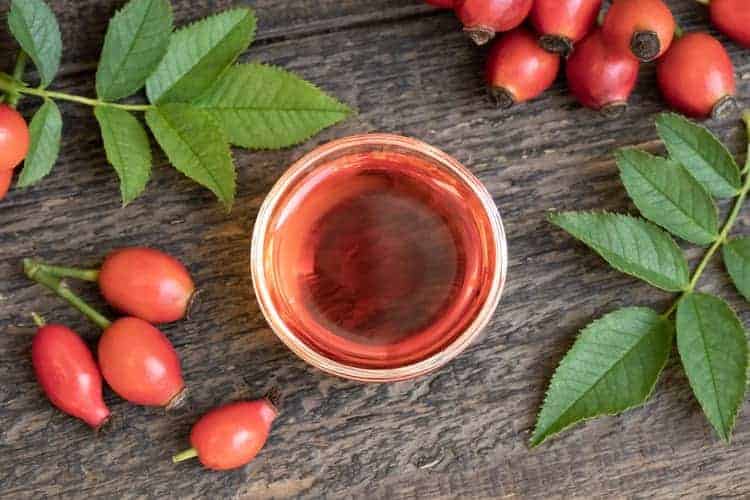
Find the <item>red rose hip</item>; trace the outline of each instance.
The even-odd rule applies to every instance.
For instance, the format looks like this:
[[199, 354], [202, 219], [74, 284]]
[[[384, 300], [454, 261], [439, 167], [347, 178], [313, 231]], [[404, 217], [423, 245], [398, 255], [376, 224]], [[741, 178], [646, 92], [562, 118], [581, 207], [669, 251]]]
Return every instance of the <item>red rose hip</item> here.
[[100, 428], [109, 418], [110, 412], [102, 399], [102, 378], [90, 350], [76, 333], [62, 325], [51, 324], [40, 327], [32, 342], [32, 361], [37, 378], [48, 398], [55, 406], [64, 412], [82, 420], [95, 429]]
[[575, 43], [583, 39], [595, 24], [602, 5], [602, 0], [535, 0], [530, 15], [531, 22], [536, 31], [541, 35], [539, 41], [540, 45], [547, 50], [567, 57], [572, 50]]
[[664, 99], [671, 108], [692, 117], [703, 118], [710, 116], [717, 118], [726, 115], [735, 108], [734, 96], [736, 88], [734, 67], [728, 54], [720, 42], [708, 34], [702, 33], [688, 33], [676, 41], [657, 65], [657, 80]]
[[184, 386], [179, 359], [172, 345], [164, 334], [144, 320], [132, 317], [118, 319], [105, 329], [98, 346], [98, 360], [104, 378], [108, 384], [118, 395], [132, 403], [149, 406], [165, 406], [169, 408], [179, 405], [184, 394]]
[[27, 124], [23, 117], [13, 108], [5, 104], [0, 104], [0, 171], [14, 169], [27, 155], [30, 143], [30, 136]]
[[560, 57], [545, 50], [539, 46], [536, 36], [524, 28], [519, 28], [502, 36], [494, 43], [489, 55], [486, 68], [486, 79], [491, 93], [500, 107], [507, 108], [515, 103], [527, 101], [539, 95], [554, 82], [559, 68]]
[[654, 60], [666, 52], [672, 41], [676, 27], [674, 17], [665, 3], [661, 0], [614, 0], [605, 17], [602, 29], [605, 41], [615, 50], [631, 54], [643, 62]]
[[192, 448], [174, 456], [173, 463], [197, 456], [204, 467], [214, 470], [226, 470], [240, 467], [252, 461], [265, 444], [272, 424], [278, 414], [277, 407], [267, 398], [254, 401], [232, 403], [213, 409], [199, 419], [192, 429], [190, 436]]
[[531, 9], [533, 0], [455, 0], [455, 13], [463, 25], [465, 33], [478, 45], [483, 45], [493, 38], [496, 33], [510, 30], [520, 25], [528, 15]]
[[[723, 33], [737, 43], [747, 48], [750, 48], [750, 3], [746, 0], [710, 0], [709, 8], [712, 23]], [[708, 0], [702, 0], [701, 3], [708, 3]]]
[[118, 249], [107, 256], [99, 273], [98, 282], [103, 296], [112, 306], [128, 314], [156, 324], [177, 321], [185, 316], [195, 288], [189, 273], [183, 264], [169, 255], [154, 249], [141, 247]]
[[638, 61], [626, 53], [611, 50], [604, 41], [601, 30], [597, 29], [577, 45], [576, 49], [567, 61], [566, 71], [569, 88], [579, 102], [586, 107], [601, 111], [611, 116], [617, 116], [623, 112], [637, 80], [639, 65]]

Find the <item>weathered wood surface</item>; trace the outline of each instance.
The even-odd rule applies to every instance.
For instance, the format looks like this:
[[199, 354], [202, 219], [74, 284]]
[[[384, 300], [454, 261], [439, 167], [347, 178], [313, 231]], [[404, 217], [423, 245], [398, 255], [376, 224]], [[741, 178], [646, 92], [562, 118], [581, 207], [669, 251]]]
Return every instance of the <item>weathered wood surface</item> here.
[[[115, 174], [106, 165], [95, 122], [89, 109], [63, 104], [65, 143], [53, 176], [27, 192], [14, 191], [0, 205], [0, 494], [4, 498], [76, 497], [205, 498], [359, 497], [376, 498], [487, 498], [520, 497], [566, 498], [750, 496], [747, 455], [750, 444], [750, 405], [745, 404], [731, 446], [721, 444], [708, 426], [675, 359], [671, 362], [649, 404], [620, 416], [590, 422], [531, 452], [526, 445], [547, 380], [579, 328], [598, 315], [630, 303], [664, 308], [671, 297], [611, 270], [596, 256], [545, 222], [545, 211], [555, 208], [630, 209], [610, 154], [616, 146], [635, 145], [659, 150], [652, 118], [662, 107], [652, 65], [645, 66], [631, 108], [623, 118], [612, 121], [576, 106], [561, 78], [543, 98], [506, 112], [491, 107], [480, 83], [484, 51], [469, 46], [450, 13], [435, 11], [415, 0], [258, 0], [259, 40], [242, 59], [272, 62], [296, 71], [356, 107], [360, 114], [300, 147], [278, 152], [235, 152], [240, 167], [238, 202], [230, 216], [209, 195], [160, 162], [145, 197], [121, 210]], [[365, 131], [397, 132], [427, 140], [465, 162], [491, 190], [505, 221], [510, 247], [509, 280], [501, 306], [483, 338], [448, 367], [415, 381], [384, 385], [364, 385], [330, 377], [298, 361], [270, 332], [252, 295], [248, 259], [251, 227], [262, 197], [291, 161], [325, 140]], [[49, 406], [34, 380], [29, 358], [32, 310], [75, 328], [94, 344], [97, 330], [41, 288], [23, 279], [19, 260], [26, 256], [94, 266], [109, 249], [134, 244], [158, 246], [184, 258], [203, 290], [201, 309], [189, 320], [165, 328], [180, 354], [192, 397], [190, 408], [174, 414], [133, 406], [106, 391], [106, 399], [117, 418], [107, 433], [95, 437], [85, 426]], [[245, 469], [221, 474], [202, 471], [196, 462], [172, 466], [169, 456], [186, 445], [190, 424], [206, 409], [235, 398], [256, 396], [275, 383], [283, 387], [287, 402], [267, 446], [257, 460]], [[57, 89], [91, 94], [96, 61], [107, 20], [121, 0], [55, 0], [50, 3], [60, 17], [66, 49]], [[176, 16], [181, 24], [239, 2], [174, 0]], [[685, 29], [709, 29], [705, 10], [691, 0], [671, 0], [671, 5]], [[727, 43], [739, 74], [739, 94], [750, 106], [750, 52]], [[750, 310], [734, 293], [716, 265], [702, 286], [729, 296], [748, 324]], [[709, 125], [739, 153], [746, 138], [735, 118]], [[2, 67], [7, 70], [15, 48], [5, 29], [6, 1], [0, 3]], [[744, 212], [737, 232], [749, 231], [750, 213]], [[105, 308], [92, 289], [83, 288], [84, 296]]]

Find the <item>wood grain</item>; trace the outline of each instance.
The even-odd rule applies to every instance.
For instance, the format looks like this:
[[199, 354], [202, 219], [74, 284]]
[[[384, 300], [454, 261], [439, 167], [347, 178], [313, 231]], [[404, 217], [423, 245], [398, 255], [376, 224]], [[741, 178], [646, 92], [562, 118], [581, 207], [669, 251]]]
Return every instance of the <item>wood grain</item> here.
[[[598, 208], [631, 211], [610, 153], [617, 146], [634, 145], [660, 152], [652, 117], [662, 109], [652, 65], [645, 65], [628, 113], [612, 121], [580, 108], [568, 95], [562, 77], [540, 100], [506, 111], [493, 109], [482, 88], [481, 67], [485, 53], [466, 42], [452, 16], [414, 1], [258, 0], [259, 41], [242, 59], [266, 61], [294, 70], [359, 109], [358, 115], [301, 146], [278, 152], [236, 151], [239, 191], [235, 210], [228, 216], [209, 194], [168, 167], [162, 156], [146, 194], [126, 209], [120, 208], [116, 176], [106, 162], [94, 119], [89, 109], [63, 104], [65, 142], [54, 175], [32, 189], [13, 191], [0, 205], [0, 489], [1, 498], [286, 498], [595, 498], [750, 497], [746, 450], [750, 445], [750, 408], [745, 403], [731, 446], [722, 445], [706, 423], [676, 360], [671, 361], [650, 403], [623, 416], [589, 422], [530, 452], [526, 445], [547, 380], [579, 329], [596, 316], [628, 304], [667, 307], [670, 296], [608, 269], [601, 259], [544, 221], [549, 209]], [[448, 367], [418, 380], [385, 385], [365, 385], [329, 377], [302, 363], [275, 338], [260, 314], [251, 290], [248, 256], [252, 223], [264, 196], [289, 163], [314, 146], [337, 137], [368, 131], [396, 132], [423, 139], [451, 153], [470, 167], [489, 188], [504, 218], [509, 239], [509, 282], [498, 312], [484, 336]], [[183, 258], [203, 291], [200, 308], [191, 319], [164, 328], [180, 353], [192, 398], [188, 408], [173, 414], [129, 405], [107, 390], [106, 400], [117, 418], [100, 436], [48, 405], [34, 380], [29, 357], [33, 311], [74, 328], [95, 345], [97, 330], [41, 288], [23, 279], [19, 260], [29, 255], [56, 262], [95, 266], [108, 250], [130, 244], [154, 245]], [[204, 472], [196, 462], [172, 466], [170, 454], [185, 447], [191, 423], [207, 409], [229, 400], [260, 395], [273, 384], [283, 387], [286, 402], [267, 447], [250, 467], [223, 474]], [[54, 0], [50, 3], [60, 17], [66, 49], [56, 89], [91, 95], [96, 62], [107, 20], [121, 0]], [[228, 0], [174, 0], [176, 17], [181, 24], [238, 3]], [[710, 30], [704, 9], [691, 0], [669, 1], [684, 29]], [[728, 296], [747, 324], [750, 308], [738, 298], [716, 262], [701, 287]], [[750, 106], [750, 53], [722, 38], [737, 66], [740, 101]], [[708, 125], [742, 157], [745, 135], [735, 117]], [[5, 71], [15, 48], [5, 29], [0, 29], [0, 50]], [[82, 295], [112, 316], [92, 287], [83, 286]], [[748, 232], [750, 213], [744, 212], [736, 232]], [[28, 117], [38, 103], [27, 99], [21, 107]], [[8, 1], [2, 1], [0, 12], [3, 27]], [[688, 249], [693, 265], [701, 250]]]

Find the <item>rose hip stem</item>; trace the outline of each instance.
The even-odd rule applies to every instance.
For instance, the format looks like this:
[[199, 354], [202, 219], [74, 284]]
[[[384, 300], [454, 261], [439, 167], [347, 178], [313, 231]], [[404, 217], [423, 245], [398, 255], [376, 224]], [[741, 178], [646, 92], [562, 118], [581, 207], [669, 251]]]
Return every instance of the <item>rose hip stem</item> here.
[[30, 259], [23, 259], [24, 271], [27, 277], [46, 287], [68, 302], [82, 313], [103, 330], [108, 328], [112, 323], [105, 317], [90, 306], [70, 289], [63, 281], [61, 277], [54, 275], [47, 271], [38, 263]]
[[26, 259], [34, 266], [40, 270], [50, 275], [61, 278], [71, 278], [85, 281], [94, 282], [98, 281], [99, 275], [99, 269], [85, 269], [61, 266], [52, 265], [29, 259]]

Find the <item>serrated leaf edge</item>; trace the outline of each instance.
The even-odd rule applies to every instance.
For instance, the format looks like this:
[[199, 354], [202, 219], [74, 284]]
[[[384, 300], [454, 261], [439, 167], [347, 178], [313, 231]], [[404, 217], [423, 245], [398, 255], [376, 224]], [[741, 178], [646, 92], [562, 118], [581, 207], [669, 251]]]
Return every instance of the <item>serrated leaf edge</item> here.
[[[736, 424], [736, 419], [740, 412], [747, 394], [748, 385], [750, 381], [747, 374], [750, 369], [750, 349], [746, 349], [746, 356], [748, 360], [746, 369], [744, 395], [742, 399], [738, 404], [736, 409], [730, 417], [728, 433], [724, 436], [717, 430], [704, 413], [704, 416], [711, 426], [719, 435], [720, 439], [726, 443], [727, 445], [731, 443], [732, 433]], [[716, 298], [720, 300], [726, 304], [728, 309], [741, 327], [744, 334], [745, 330], [744, 325], [737, 315], [733, 308], [719, 297], [704, 293], [696, 292], [692, 292], [682, 296], [679, 300], [680, 305], [687, 296], [704, 295]], [[695, 389], [691, 380], [686, 374], [687, 379], [692, 392], [693, 396], [703, 412], [703, 406], [700, 402], [695, 394]], [[716, 392], [716, 385], [714, 380], [713, 371], [711, 373], [714, 389]], [[702, 332], [700, 337], [704, 338]], [[675, 328], [676, 331], [676, 323]]]
[[[685, 167], [680, 163], [670, 158], [664, 158], [640, 149], [631, 147], [617, 149], [615, 156], [620, 172], [621, 181], [626, 191], [633, 202], [639, 210], [644, 218], [661, 227], [670, 233], [684, 240], [701, 246], [705, 246], [715, 241], [719, 237], [718, 224], [718, 210], [711, 195], [701, 183], [695, 179]], [[707, 195], [708, 199], [712, 201], [713, 212], [716, 218], [717, 224], [717, 230], [711, 235], [712, 239], [700, 242], [693, 239], [689, 239], [682, 235], [676, 233], [671, 229], [648, 217], [641, 208], [622, 177], [622, 173], [623, 169], [620, 165], [621, 154], [626, 151], [635, 151], [646, 154], [653, 159], [663, 161], [667, 163], [672, 167], [682, 169], [695, 184], [697, 188]], [[681, 209], [680, 205], [672, 200], [667, 194], [649, 182], [650, 185], [673, 204], [685, 217], [692, 220], [692, 215], [687, 213]], [[707, 230], [698, 224], [695, 224], [702, 229], [708, 234]], [[637, 172], [642, 179], [646, 180], [644, 176]]]
[[[32, 142], [29, 147], [23, 167], [16, 183], [16, 188], [24, 189], [34, 185], [42, 180], [50, 174], [59, 157], [60, 145], [60, 137], [57, 137], [55, 155], [48, 171], [43, 175], [37, 179], [31, 181], [25, 180], [27, 169], [27, 161], [34, 156], [36, 150], [40, 144]], [[56, 113], [60, 120], [60, 134], [61, 136], [63, 126], [61, 113], [54, 100], [49, 99], [45, 99], [44, 103], [35, 113], [29, 125], [29, 128], [39, 113], [43, 110], [47, 113]], [[43, 125], [47, 125], [46, 116]]]
[[[41, 83], [41, 87], [44, 88], [51, 84], [59, 69], [60, 64], [60, 60], [57, 61], [52, 75], [44, 75], [38, 59], [35, 54], [33, 54], [22, 47], [34, 64], [38, 72]], [[52, 28], [60, 42], [60, 51], [62, 54], [62, 40], [59, 23], [54, 12], [45, 1], [41, 1], [45, 8], [47, 8], [52, 17], [56, 21], [52, 24]], [[9, 21], [8, 23], [10, 31], [17, 43], [21, 44]], [[27, 31], [29, 38], [33, 40], [32, 34]], [[11, 0], [11, 11], [15, 2]], [[10, 10], [8, 14], [8, 19], [10, 19]], [[46, 79], [45, 76], [49, 76], [49, 80]], [[25, 22], [26, 20], [25, 15], [23, 17]], [[38, 47], [33, 48], [38, 49]]]
[[[704, 130], [715, 140], [731, 159], [737, 173], [737, 185], [733, 185], [717, 171], [717, 175], [723, 179], [726, 183], [735, 189], [734, 194], [727, 196], [719, 196], [722, 198], [730, 198], [735, 196], [741, 191], [741, 175], [739, 167], [734, 157], [724, 144], [710, 129], [692, 121], [679, 114], [671, 112], [661, 112], [656, 119], [656, 124], [657, 132], [664, 144], [668, 152], [670, 151], [665, 140], [664, 142], [662, 135], [659, 130], [660, 126], [660, 117], [673, 117], [692, 126], [698, 127]], [[695, 178], [692, 172], [685, 167], [689, 174]], [[698, 179], [695, 180], [702, 184]]]
[[[219, 12], [194, 21], [183, 26], [179, 29], [172, 32], [171, 37], [173, 38], [184, 31], [209, 20], [236, 11], [243, 11], [252, 19], [252, 24], [249, 36], [250, 41], [249, 46], [254, 42], [257, 30], [257, 18], [252, 8], [246, 7], [236, 7]], [[147, 95], [149, 101], [156, 105], [161, 104], [170, 104], [173, 102], [161, 103], [160, 99], [174, 87], [174, 83], [167, 91], [162, 92], [158, 98], [152, 100], [148, 92], [148, 77], [146, 83]], [[216, 77], [217, 82], [231, 66], [235, 64], [241, 53], [238, 53], [235, 57]], [[192, 66], [194, 67], [204, 60], [205, 56]], [[160, 66], [157, 66], [152, 75], [157, 72]], [[169, 50], [169, 44], [165, 54], [165, 58]], [[182, 77], [186, 76], [183, 73]], [[195, 101], [197, 97], [192, 100]]]
[[[237, 170], [230, 144], [222, 127], [209, 112], [186, 103], [168, 103], [161, 106], [188, 106], [202, 111], [206, 116], [207, 121], [211, 122], [211, 126], [217, 129], [218, 133], [220, 133], [224, 142], [227, 146], [228, 158], [233, 166], [233, 178], [235, 182], [235, 189], [226, 200], [213, 192], [213, 190], [199, 183], [177, 168], [171, 161], [167, 155], [168, 162], [172, 167], [191, 181], [212, 192], [226, 208], [229, 213], [234, 203], [236, 195], [236, 188]], [[160, 111], [160, 106], [154, 106], [149, 112], [159, 113], [164, 121], [168, 123], [173, 131], [175, 130], [171, 123], [164, 117]], [[199, 157], [195, 152], [188, 142], [183, 139], [182, 135], [175, 133], [180, 140], [187, 145], [193, 155]], [[219, 187], [221, 183], [215, 182]], [[152, 128], [146, 119], [148, 126]], [[160, 148], [163, 149], [159, 143]]]
[[[128, 2], [115, 12], [109, 21], [107, 31], [105, 34], [105, 41], [111, 24], [132, 2]], [[165, 3], [169, 12], [171, 24], [171, 30], [174, 30], [174, 12], [171, 1], [167, 0]], [[124, 57], [118, 66], [118, 70], [122, 68], [124, 62], [131, 53], [133, 49], [133, 44], [128, 49], [127, 55]], [[95, 87], [98, 96], [99, 95], [98, 80], [99, 68], [101, 65], [101, 61], [99, 61], [96, 74]], [[168, 46], [168, 42], [164, 50], [164, 54], [162, 54], [162, 59], [168, 47]], [[142, 28], [142, 24], [138, 27], [138, 32]], [[142, 88], [145, 84], [145, 79], [144, 81], [140, 88]], [[158, 65], [158, 64], [154, 68], [154, 72]]]
[[[553, 374], [548, 383], [544, 400], [537, 415], [537, 420], [529, 442], [530, 448], [536, 448], [548, 440], [557, 436], [569, 429], [578, 425], [601, 417], [621, 415], [626, 412], [646, 405], [652, 397], [661, 375], [671, 356], [666, 356], [664, 362], [657, 372], [655, 379], [643, 401], [627, 407], [619, 411], [613, 412], [606, 412], [574, 421], [551, 434], [546, 435], [541, 441], [535, 442], [533, 436], [542, 409], [547, 402], [552, 382], [556, 375], [558, 370], [570, 351], [586, 329], [592, 327], [597, 323], [603, 320], [607, 315], [612, 314], [620, 310], [632, 309], [635, 310], [646, 310], [658, 315], [652, 308], [634, 306], [612, 311], [588, 324], [582, 329], [578, 333], [572, 346], [568, 350], [558, 364]], [[663, 319], [670, 328], [671, 334], [670, 351], [674, 343], [675, 331], [675, 327], [670, 320]]]
[[[120, 191], [122, 202], [122, 208], [126, 207], [140, 196], [145, 190], [151, 175], [153, 164], [153, 152], [152, 152], [149, 143], [149, 161], [148, 176], [149, 176], [141, 189], [131, 197], [127, 197], [125, 191], [125, 182], [118, 169], [111, 160], [109, 150], [106, 146], [104, 147], [106, 160], [112, 168], [114, 170], [120, 181]], [[95, 117], [100, 127], [104, 128], [102, 121], [97, 113], [100, 107], [95, 107], [94, 110]], [[120, 151], [120, 144], [116, 141], [113, 145], [118, 149], [118, 156], [123, 157]], [[148, 139], [148, 135], [144, 129], [143, 129], [144, 135], [145, 133]], [[133, 117], [137, 121], [139, 120], [134, 115]], [[104, 136], [102, 133], [102, 141], [104, 140]], [[139, 125], [143, 126], [139, 121]]]
[[725, 268], [731, 280], [734, 287], [737, 291], [746, 301], [750, 301], [750, 296], [745, 295], [740, 289], [732, 273], [730, 272], [728, 263], [726, 258], [726, 254], [731, 252], [733, 254], [739, 256], [740, 260], [743, 257], [737, 253], [731, 245], [733, 243], [742, 240], [750, 240], [750, 237], [738, 237], [729, 239], [722, 244], [722, 260]]
[[[680, 292], [686, 290], [689, 282], [689, 270], [682, 251], [671, 236], [671, 235], [656, 225], [646, 219], [625, 214], [611, 212], [604, 210], [598, 211], [591, 210], [587, 211], [569, 211], [559, 212], [553, 211], [549, 212], [547, 217], [550, 222], [564, 231], [575, 239], [583, 243], [603, 259], [609, 266], [622, 273], [635, 278], [641, 280], [658, 289], [673, 292]], [[570, 233], [555, 221], [555, 217], [568, 214], [583, 214], [585, 213], [595, 215], [599, 214], [610, 215], [620, 218], [635, 220], [651, 226], [656, 230], [663, 233], [670, 243], [683, 257], [682, 262], [685, 267], [685, 272], [688, 278], [683, 288], [677, 289], [666, 289], [658, 285], [645, 277], [637, 276], [611, 263], [596, 249], [588, 242]]]
[[[213, 113], [214, 110], [220, 111], [233, 110], [237, 108], [225, 106], [221, 107], [208, 105], [204, 102], [219, 84], [222, 77], [233, 68], [240, 66], [253, 67], [262, 67], [297, 79], [303, 84], [329, 98], [339, 109], [303, 108], [284, 109], [261, 107], [243, 107], [242, 110], [250, 110], [260, 112], [275, 112], [279, 113], [292, 112], [310, 112], [342, 115], [329, 124], [318, 127], [293, 144], [300, 144], [307, 141], [325, 129], [339, 123], [357, 111], [320, 87], [297, 74], [284, 68], [272, 64], [251, 62], [253, 63], [234, 63], [225, 68], [213, 86], [208, 88], [194, 103], [195, 106]], [[231, 143], [234, 145], [246, 149], [260, 151], [260, 150], [271, 151], [280, 150], [293, 145], [270, 148], [260, 148], [241, 143]]]

